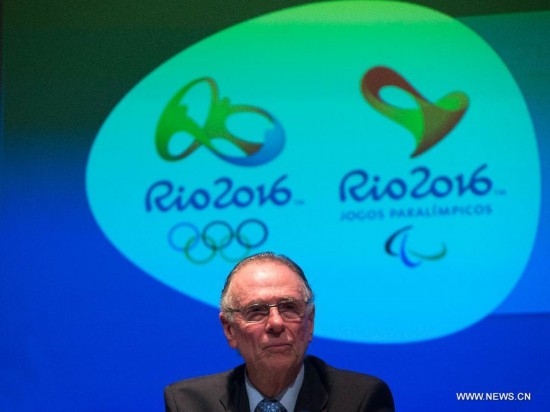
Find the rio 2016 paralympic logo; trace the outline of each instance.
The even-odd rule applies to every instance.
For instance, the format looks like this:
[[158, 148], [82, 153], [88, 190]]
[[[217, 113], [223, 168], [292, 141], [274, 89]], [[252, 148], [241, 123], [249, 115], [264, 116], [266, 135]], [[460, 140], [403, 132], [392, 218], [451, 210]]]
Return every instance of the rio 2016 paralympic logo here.
[[[467, 109], [469, 101], [467, 95], [461, 92], [452, 92], [441, 98], [435, 103], [431, 103], [424, 97], [406, 80], [400, 74], [387, 67], [379, 66], [373, 68], [366, 72], [361, 81], [361, 89], [364, 97], [371, 106], [385, 116], [408, 129], [415, 136], [416, 148], [410, 158], [418, 157], [433, 147], [445, 137], [456, 125], [460, 121]], [[399, 257], [406, 266], [412, 268], [420, 265], [422, 261], [433, 261], [442, 259], [447, 254], [447, 249], [444, 243], [440, 252], [428, 255], [419, 253], [408, 248], [409, 232], [412, 228], [412, 224], [398, 230], [389, 237], [385, 244], [385, 251], [389, 256]], [[395, 87], [412, 97], [417, 105], [417, 109], [405, 109], [397, 107], [386, 102], [381, 98], [380, 91], [385, 87]], [[436, 196], [450, 193], [452, 189], [452, 183], [450, 179], [439, 179], [445, 186], [442, 193], [441, 188], [437, 189], [437, 185], [433, 184], [431, 188]], [[400, 238], [399, 248], [394, 247]], [[426, 168], [419, 168], [414, 171], [422, 171]], [[395, 193], [389, 190], [390, 197]], [[387, 189], [392, 189], [388, 185]], [[486, 185], [489, 190], [490, 185]]]

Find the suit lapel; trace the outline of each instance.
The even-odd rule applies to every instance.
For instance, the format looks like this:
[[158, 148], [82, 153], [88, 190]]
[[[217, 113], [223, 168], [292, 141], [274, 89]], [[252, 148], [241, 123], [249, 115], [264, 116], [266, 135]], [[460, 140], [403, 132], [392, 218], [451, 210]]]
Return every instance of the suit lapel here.
[[297, 399], [295, 410], [297, 412], [313, 412], [326, 411], [326, 406], [328, 402], [328, 394], [326, 388], [321, 379], [318, 372], [311, 364], [306, 357], [304, 364], [305, 365], [304, 380]]
[[246, 390], [244, 373], [245, 367], [242, 365], [232, 371], [227, 380], [227, 390], [220, 398], [220, 402], [226, 411], [235, 412], [249, 412], [249, 402]]

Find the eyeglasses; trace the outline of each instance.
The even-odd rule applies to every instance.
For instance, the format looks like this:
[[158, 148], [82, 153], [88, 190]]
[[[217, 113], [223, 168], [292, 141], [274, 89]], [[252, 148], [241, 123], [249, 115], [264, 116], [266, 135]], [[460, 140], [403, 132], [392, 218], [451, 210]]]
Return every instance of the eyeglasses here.
[[289, 299], [286, 299], [274, 304], [257, 303], [242, 307], [237, 309], [229, 308], [226, 311], [230, 313], [239, 313], [245, 322], [252, 323], [259, 323], [264, 321], [269, 317], [270, 309], [273, 307], [277, 307], [279, 314], [284, 320], [291, 321], [301, 320], [306, 311], [306, 307], [310, 304], [310, 300], [306, 301]]

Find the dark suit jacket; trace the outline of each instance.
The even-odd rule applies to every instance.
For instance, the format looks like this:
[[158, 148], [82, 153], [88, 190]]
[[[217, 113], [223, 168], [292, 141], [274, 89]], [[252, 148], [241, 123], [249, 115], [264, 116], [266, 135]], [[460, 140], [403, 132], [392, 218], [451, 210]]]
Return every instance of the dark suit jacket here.
[[[332, 367], [316, 357], [309, 356], [304, 360], [305, 370], [304, 380], [297, 400], [295, 412], [351, 412], [355, 411], [372, 412], [394, 412], [393, 398], [388, 386], [382, 381], [372, 376], [338, 369]], [[177, 382], [165, 388], [164, 397], [167, 412], [212, 412], [219, 411], [250, 412], [248, 398], [244, 380], [245, 366], [241, 365], [231, 371]]]

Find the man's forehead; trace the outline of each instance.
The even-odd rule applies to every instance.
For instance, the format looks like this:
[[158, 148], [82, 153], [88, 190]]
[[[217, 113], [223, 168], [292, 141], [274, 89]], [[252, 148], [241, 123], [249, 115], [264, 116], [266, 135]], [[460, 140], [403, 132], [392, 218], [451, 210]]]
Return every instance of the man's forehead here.
[[242, 267], [233, 275], [233, 279], [231, 283], [231, 288], [235, 287], [234, 292], [239, 289], [243, 289], [251, 291], [255, 289], [268, 288], [282, 288], [290, 290], [295, 289], [300, 293], [303, 283], [298, 274], [282, 263], [275, 261], [261, 261], [259, 262], [252, 262], [248, 263]]
[[296, 274], [293, 270], [283, 263], [276, 261], [267, 260], [265, 261], [257, 261], [249, 262], [244, 265], [235, 273], [235, 277], [243, 273], [248, 275], [258, 273], [267, 273], [267, 272], [276, 274], [277, 278], [282, 277], [287, 274], [292, 274], [294, 277], [299, 278], [298, 274]]

